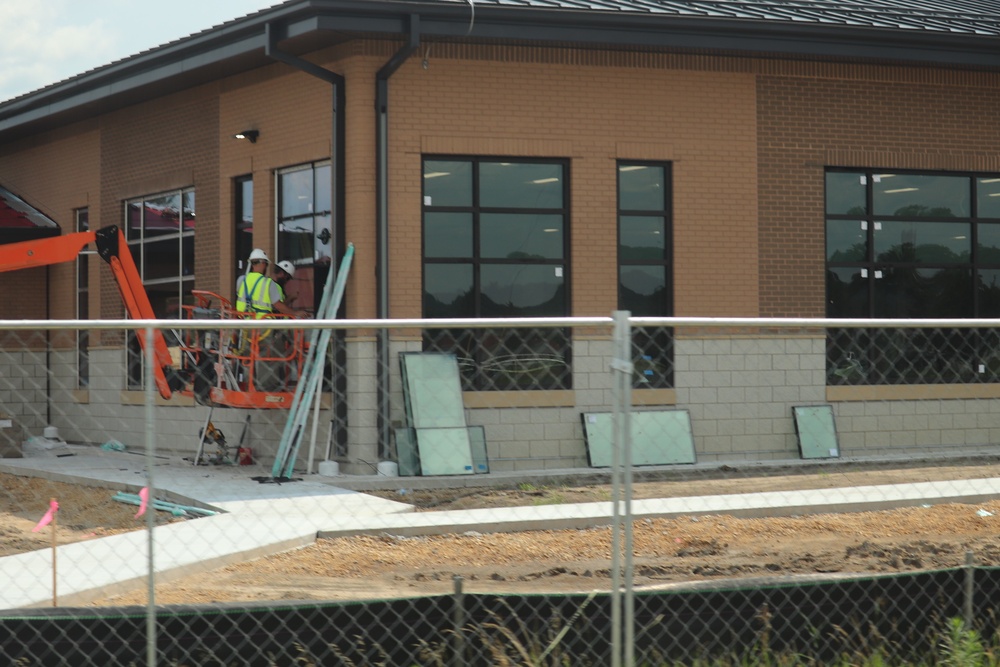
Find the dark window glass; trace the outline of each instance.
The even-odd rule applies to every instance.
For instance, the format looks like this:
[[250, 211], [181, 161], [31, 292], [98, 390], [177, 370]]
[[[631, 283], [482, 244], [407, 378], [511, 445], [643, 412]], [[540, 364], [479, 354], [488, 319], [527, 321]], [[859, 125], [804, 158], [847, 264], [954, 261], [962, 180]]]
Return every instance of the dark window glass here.
[[665, 232], [666, 226], [664, 216], [649, 216], [619, 215], [619, 259], [623, 261], [630, 260], [641, 261], [665, 261], [666, 236]]
[[[569, 309], [565, 286], [567, 259], [566, 165], [562, 161], [532, 160], [432, 159], [423, 162], [423, 295], [424, 316], [432, 318], [483, 317], [496, 318], [565, 316]], [[464, 389], [542, 389], [569, 388], [571, 383], [568, 331], [500, 330], [478, 330], [429, 330], [424, 335], [424, 349], [453, 352], [459, 357]]]
[[901, 268], [891, 268], [884, 271], [881, 279], [874, 281], [874, 309], [881, 317], [914, 319], [925, 318], [965, 318], [973, 316], [971, 271], [967, 269]]
[[[80, 320], [89, 320], [89, 255], [94, 251], [84, 250], [79, 255], [77, 261], [77, 308], [76, 317]], [[89, 331], [80, 328], [76, 333], [77, 353], [77, 385], [79, 389], [89, 388]], [[89, 209], [83, 208], [75, 211], [76, 231], [81, 232], [89, 231]]]
[[425, 160], [424, 165], [423, 176], [424, 202], [425, 206], [446, 207], [469, 207], [473, 205], [472, 186], [472, 163], [467, 161]]
[[966, 263], [970, 262], [971, 242], [971, 224], [953, 222], [949, 223], [882, 221], [875, 224], [874, 243], [876, 261], [888, 263]]
[[235, 218], [234, 222], [235, 234], [235, 279], [244, 274], [248, 268], [246, 262], [253, 248], [253, 178], [248, 176], [235, 179]]
[[481, 291], [482, 297], [481, 316], [490, 318], [495, 317], [543, 317], [566, 312], [563, 271], [561, 267], [542, 265], [484, 265], [481, 270]]
[[828, 220], [826, 227], [826, 244], [827, 260], [833, 262], [860, 262], [867, 259], [867, 235], [865, 222], [856, 220]]
[[[618, 307], [637, 316], [664, 317], [672, 315], [672, 271], [669, 164], [619, 162], [617, 166], [618, 206]], [[634, 328], [632, 338], [634, 372], [633, 385], [638, 388], [660, 388], [673, 386], [673, 330], [666, 327]]]
[[563, 165], [556, 163], [500, 162], [482, 162], [480, 166], [479, 190], [480, 194], [480, 206], [484, 208], [502, 208], [559, 209], [563, 208], [564, 196]]
[[476, 317], [476, 312], [473, 279], [473, 266], [469, 264], [437, 264], [427, 263], [424, 268], [424, 316], [428, 318], [453, 318]]
[[977, 199], [978, 217], [983, 218], [1000, 218], [1000, 178], [993, 177], [977, 179]]
[[627, 265], [620, 267], [620, 282], [621, 286], [620, 309], [629, 311], [636, 316], [660, 316], [667, 300], [666, 295], [667, 284], [665, 267], [661, 265], [657, 266]]
[[480, 217], [480, 256], [484, 258], [497, 258], [521, 260], [526, 259], [561, 259], [564, 252], [563, 215], [500, 213], [483, 213]]
[[981, 223], [977, 227], [978, 231], [977, 248], [979, 256], [978, 259], [981, 264], [1000, 264], [1000, 224]]
[[181, 263], [179, 239], [174, 238], [165, 240], [146, 243], [143, 247], [143, 264], [144, 270], [143, 274], [144, 280], [153, 280], [165, 278], [176, 277], [181, 269]]
[[632, 164], [619, 166], [619, 208], [624, 210], [651, 211], [663, 211], [666, 207], [665, 169], [661, 166]]
[[471, 258], [473, 254], [473, 215], [469, 213], [428, 212], [424, 216], [424, 257], [436, 257]]
[[978, 296], [979, 317], [986, 318], [1000, 318], [1000, 270], [994, 269], [979, 271], [979, 278], [977, 286]]
[[911, 218], [922, 217], [946, 218], [967, 217], [971, 214], [970, 205], [971, 184], [968, 177], [958, 176], [936, 176], [912, 174], [874, 174], [872, 178], [873, 213], [878, 216], [887, 215]]
[[867, 207], [866, 201], [867, 181], [867, 174], [852, 172], [843, 173], [839, 172], [828, 172], [826, 176], [826, 213], [834, 215], [865, 215]]
[[853, 268], [830, 268], [827, 272], [827, 316], [831, 318], [861, 318], [868, 317], [870, 309], [869, 303], [867, 269]]

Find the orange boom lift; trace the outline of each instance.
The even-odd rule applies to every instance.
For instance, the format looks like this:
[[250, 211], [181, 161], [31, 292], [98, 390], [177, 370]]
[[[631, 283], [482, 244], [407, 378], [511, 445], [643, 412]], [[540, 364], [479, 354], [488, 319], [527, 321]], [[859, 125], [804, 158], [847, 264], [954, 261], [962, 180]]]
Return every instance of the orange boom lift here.
[[[211, 406], [251, 408], [289, 408], [293, 402], [295, 378], [301, 377], [304, 352], [308, 347], [301, 330], [254, 330], [241, 332], [230, 330], [192, 330], [179, 333], [179, 361], [174, 360], [161, 329], [153, 331], [154, 380], [159, 394], [168, 399], [175, 393], [192, 396], [200, 403]], [[89, 243], [95, 243], [98, 255], [110, 266], [129, 318], [151, 320], [156, 318], [123, 233], [116, 225], [93, 231], [80, 232], [58, 237], [0, 245], [0, 273], [74, 261]], [[227, 300], [211, 292], [192, 290], [196, 303], [182, 306], [183, 319], [242, 319], [248, 314], [237, 312]], [[137, 340], [145, 353], [147, 343], [145, 335], [138, 333]], [[288, 319], [275, 315], [272, 319]], [[281, 345], [274, 344], [280, 336]]]

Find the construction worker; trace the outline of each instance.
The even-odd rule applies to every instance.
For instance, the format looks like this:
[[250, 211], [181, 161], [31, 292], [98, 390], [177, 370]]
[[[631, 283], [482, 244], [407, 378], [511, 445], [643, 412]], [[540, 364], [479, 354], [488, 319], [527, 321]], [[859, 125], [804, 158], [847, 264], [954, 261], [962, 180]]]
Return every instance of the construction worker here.
[[[270, 262], [265, 252], [259, 248], [253, 250], [248, 258], [249, 264], [248, 272], [237, 280], [237, 290], [236, 308], [238, 312], [253, 312], [257, 318], [270, 314], [277, 313], [294, 317], [305, 317], [307, 314], [305, 310], [294, 309], [283, 302], [284, 296], [281, 284], [266, 276], [267, 267]], [[282, 263], [287, 265], [294, 271], [294, 267], [287, 261]]]
[[281, 300], [284, 302], [288, 296], [286, 286], [289, 281], [293, 279], [296, 271], [294, 264], [288, 260], [283, 260], [274, 265], [273, 269], [274, 281], [278, 284], [282, 291], [282, 296]]
[[[275, 313], [296, 317], [304, 317], [307, 313], [303, 310], [296, 310], [285, 304], [283, 291], [279, 283], [265, 275], [270, 262], [265, 252], [259, 248], [253, 250], [248, 258], [249, 268], [247, 273], [237, 280], [236, 311], [243, 313], [253, 313], [257, 319]], [[288, 345], [286, 332], [280, 330], [276, 332], [269, 329], [264, 331], [252, 333], [251, 338], [257, 341], [254, 345], [260, 358], [255, 367], [254, 383], [259, 390], [270, 391], [278, 390], [284, 385], [285, 365], [280, 359], [285, 355]], [[242, 341], [238, 349], [246, 349]]]

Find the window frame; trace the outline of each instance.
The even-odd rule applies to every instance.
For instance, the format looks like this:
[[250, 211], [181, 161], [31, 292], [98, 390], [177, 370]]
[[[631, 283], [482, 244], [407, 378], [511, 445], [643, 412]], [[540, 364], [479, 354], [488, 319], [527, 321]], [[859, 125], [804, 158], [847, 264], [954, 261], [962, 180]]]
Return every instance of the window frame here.
[[[494, 267], [551, 267], [561, 282], [555, 289], [561, 292], [562, 303], [561, 312], [542, 315], [507, 315], [507, 317], [565, 316], [571, 313], [571, 162], [566, 158], [426, 154], [421, 156], [421, 314], [428, 318], [428, 266], [468, 265], [471, 270], [471, 313], [465, 317], [497, 317], [485, 313], [483, 273]], [[453, 350], [459, 358], [464, 390], [472, 391], [520, 389], [568, 389], [572, 387], [570, 334], [567, 330], [524, 329], [509, 328], [500, 330], [427, 330], [424, 334], [424, 350]], [[560, 206], [492, 206], [483, 204], [483, 164], [494, 165], [546, 165], [558, 167], [561, 181]], [[483, 246], [483, 219], [502, 215], [559, 216], [562, 236], [558, 256], [522, 257], [491, 257]], [[455, 162], [469, 164], [471, 176], [471, 197], [467, 204], [451, 205], [434, 204], [426, 193], [427, 165], [432, 162]], [[468, 214], [471, 222], [471, 248], [467, 256], [428, 256], [428, 214]], [[519, 379], [503, 370], [505, 363], [519, 364], [522, 358], [533, 357], [538, 370], [525, 372]]]
[[[89, 257], [96, 254], [96, 250], [82, 249], [76, 260], [75, 288], [76, 294], [76, 320], [89, 320], [89, 270], [90, 266]], [[76, 332], [75, 350], [76, 354], [77, 389], [84, 390], [89, 389], [90, 381], [89, 348], [89, 330], [80, 327]], [[73, 211], [75, 232], [89, 232], [89, 207], [81, 207]]]
[[[176, 284], [177, 309], [173, 315], [178, 319], [183, 316], [181, 307], [190, 296], [196, 284], [195, 265], [195, 239], [197, 224], [197, 199], [195, 186], [187, 186], [130, 198], [123, 201], [123, 225], [127, 243], [144, 288], [149, 295], [149, 287]], [[177, 196], [179, 203], [178, 223], [176, 232], [147, 236], [146, 216], [147, 202], [172, 196]], [[175, 235], [177, 242], [177, 275], [147, 279], [147, 249], [153, 244], [168, 240]], [[144, 388], [143, 361], [140, 347], [134, 331], [128, 331], [126, 343], [126, 387], [131, 390]], [[130, 219], [130, 208], [136, 204], [141, 213], [138, 226], [139, 234], [136, 238]], [[188, 218], [185, 214], [188, 195], [191, 199], [192, 204], [191, 227], [186, 226]], [[184, 246], [186, 239], [191, 239], [190, 266], [186, 260]], [[174, 342], [172, 331], [164, 330], [169, 345]], [[156, 312], [156, 299], [150, 298], [151, 304]], [[167, 317], [167, 313], [158, 313], [156, 317]]]
[[[831, 318], [882, 319], [969, 319], [983, 317], [980, 277], [985, 270], [1000, 274], [1000, 244], [994, 249], [997, 260], [989, 263], [982, 256], [979, 240], [983, 225], [997, 226], [1000, 233], [1000, 217], [979, 216], [980, 189], [985, 182], [1000, 182], [1000, 173], [829, 167], [824, 170], [824, 257], [826, 317]], [[827, 384], [941, 384], [1000, 381], [1000, 358], [991, 363], [989, 350], [996, 349], [999, 342], [991, 330], [967, 328], [933, 329], [881, 329], [833, 328], [827, 333]], [[896, 209], [893, 213], [877, 212], [875, 187], [885, 179], [897, 176], [964, 179], [967, 214], [955, 215], [944, 199], [938, 207], [910, 204]], [[838, 194], [831, 191], [832, 174], [856, 175], [864, 189], [864, 211], [851, 208], [844, 212], [831, 213], [831, 203]], [[843, 222], [859, 222], [864, 240], [863, 258], [857, 250], [831, 260], [835, 252], [844, 248], [846, 241], [830, 246], [834, 233], [845, 234], [833, 226]], [[963, 293], [939, 292], [937, 300], [907, 289], [906, 275], [914, 276], [911, 282], [934, 290], [934, 280], [945, 286], [963, 271], [968, 273]], [[902, 242], [891, 247], [875, 242], [884, 225], [899, 223], [912, 229], [897, 228]], [[955, 225], [953, 240], [967, 240], [967, 249], [956, 252], [940, 242], [949, 225]], [[906, 296], [916, 309], [943, 303], [950, 311], [904, 314]], [[919, 224], [932, 233], [930, 242], [917, 243]], [[901, 195], [914, 188], [898, 188]], [[881, 286], [878, 280], [893, 280]], [[901, 306], [889, 299], [904, 301]], [[996, 299], [1000, 305], [1000, 287]]]
[[[623, 293], [625, 286], [622, 280], [622, 268], [629, 266], [651, 266], [662, 267], [664, 280], [662, 302], [658, 312], [631, 312], [634, 316], [672, 317], [674, 304], [674, 268], [672, 163], [667, 161], [632, 160], [618, 159], [615, 166], [616, 204], [616, 254], [617, 304], [619, 309], [629, 310], [624, 303]], [[634, 368], [633, 387], [639, 389], [674, 388], [674, 351], [672, 327], [633, 328], [632, 339], [632, 351]], [[663, 170], [663, 205], [661, 209], [634, 209], [623, 206], [622, 181], [622, 172], [633, 167], [659, 168]], [[623, 227], [622, 222], [624, 217], [660, 217], [664, 220], [661, 230], [663, 245], [662, 256], [655, 260], [648, 258], [624, 258], [622, 250]]]
[[[234, 279], [234, 286], [237, 279], [246, 272], [248, 266], [244, 265], [254, 247], [252, 230], [253, 224], [253, 213], [254, 183], [252, 174], [248, 174], [233, 179], [233, 191], [234, 195], [233, 216]], [[242, 242], [248, 240], [240, 233], [243, 231], [242, 226], [249, 222], [251, 230], [249, 244]], [[249, 212], [245, 210], [245, 203], [248, 195], [250, 208]], [[244, 191], [248, 187], [249, 193]]]

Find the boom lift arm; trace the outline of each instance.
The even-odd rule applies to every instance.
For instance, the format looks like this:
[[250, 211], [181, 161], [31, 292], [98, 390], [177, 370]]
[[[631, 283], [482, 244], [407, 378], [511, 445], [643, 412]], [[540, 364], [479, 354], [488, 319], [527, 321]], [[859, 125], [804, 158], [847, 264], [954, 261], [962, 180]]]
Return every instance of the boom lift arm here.
[[[94, 242], [99, 256], [109, 264], [128, 314], [132, 319], [157, 319], [155, 315], [122, 231], [116, 226], [109, 226], [95, 231], [80, 232], [58, 237], [0, 245], [0, 272], [32, 268], [73, 261], [89, 243]], [[163, 398], [170, 398], [173, 392], [182, 389], [186, 383], [172, 366], [172, 360], [161, 330], [156, 328], [153, 332], [154, 378], [158, 391]], [[142, 350], [146, 351], [146, 336], [137, 331], [137, 337]]]

